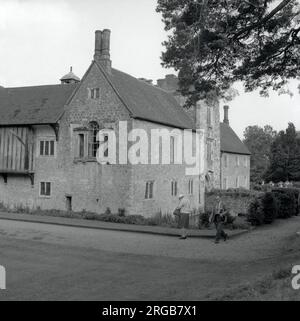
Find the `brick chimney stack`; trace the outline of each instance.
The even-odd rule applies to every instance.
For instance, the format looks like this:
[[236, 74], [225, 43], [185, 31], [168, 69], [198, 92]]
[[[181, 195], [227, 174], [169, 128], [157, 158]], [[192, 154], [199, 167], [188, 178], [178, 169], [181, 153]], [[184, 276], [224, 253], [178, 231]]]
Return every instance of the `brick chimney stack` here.
[[95, 46], [94, 59], [95, 61], [99, 61], [101, 56], [102, 37], [102, 31], [100, 30], [96, 30], [95, 33]]
[[109, 73], [111, 73], [111, 69], [110, 50], [110, 37], [111, 31], [108, 29], [104, 29], [103, 31], [99, 30], [95, 30], [95, 47], [94, 60], [101, 64], [102, 67]]
[[226, 105], [224, 107], [224, 118], [223, 123], [227, 124], [228, 126], [229, 124], [229, 107], [230, 106]]

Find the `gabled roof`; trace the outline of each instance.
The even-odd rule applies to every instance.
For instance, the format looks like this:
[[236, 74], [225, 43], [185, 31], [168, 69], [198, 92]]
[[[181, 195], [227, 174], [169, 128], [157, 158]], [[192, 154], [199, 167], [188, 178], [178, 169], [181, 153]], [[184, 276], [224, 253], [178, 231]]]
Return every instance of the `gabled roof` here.
[[[173, 95], [163, 90], [115, 69], [109, 74], [98, 64], [94, 61], [99, 68], [133, 118], [145, 120], [180, 128], [195, 129], [193, 121], [185, 112], [173, 96]], [[39, 124], [56, 123], [63, 111], [64, 105], [70, 101], [80, 84], [65, 84], [63, 85], [54, 85], [27, 87], [11, 88], [6, 88], [0, 91], [0, 125]]]
[[224, 123], [220, 123], [220, 132], [221, 148], [221, 152], [246, 155], [251, 155], [250, 151], [248, 149], [245, 145], [236, 134], [230, 126]]
[[58, 119], [63, 111], [63, 108], [71, 94], [78, 85], [76, 84], [66, 84], [62, 85], [56, 85], [34, 86], [28, 87], [6, 88], [0, 90], [0, 125], [6, 125], [45, 124], [56, 123]]
[[97, 64], [99, 68], [108, 80], [130, 113], [133, 118], [140, 119], [184, 129], [196, 129], [193, 121], [182, 108], [171, 93], [169, 93], [146, 82], [135, 78], [125, 73], [115, 69], [112, 69], [111, 75], [104, 71], [102, 67], [98, 64]]

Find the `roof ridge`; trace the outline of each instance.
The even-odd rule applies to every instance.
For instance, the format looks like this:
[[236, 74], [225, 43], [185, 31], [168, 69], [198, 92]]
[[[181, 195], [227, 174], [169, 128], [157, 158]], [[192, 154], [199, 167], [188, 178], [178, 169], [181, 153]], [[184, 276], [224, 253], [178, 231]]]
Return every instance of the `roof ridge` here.
[[147, 85], [151, 87], [164, 92], [165, 93], [173, 95], [172, 94], [171, 92], [164, 89], [158, 86], [159, 85], [154, 85], [140, 79], [128, 73], [115, 68], [112, 68], [112, 70], [114, 70], [118, 72], [122, 73], [135, 79], [140, 82], [141, 82], [145, 85]]
[[28, 86], [14, 87], [3, 87], [3, 89], [15, 89], [28, 88], [43, 87], [50, 87], [59, 86], [63, 87], [71, 85], [78, 85], [76, 84], [66, 84], [68, 85], [64, 84], [50, 84], [46, 85], [32, 85]]

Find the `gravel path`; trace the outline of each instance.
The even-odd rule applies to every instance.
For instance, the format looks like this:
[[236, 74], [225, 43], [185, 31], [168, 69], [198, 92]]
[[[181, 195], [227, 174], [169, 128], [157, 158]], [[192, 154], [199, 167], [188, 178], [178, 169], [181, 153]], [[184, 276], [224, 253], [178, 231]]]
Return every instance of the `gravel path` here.
[[181, 242], [177, 237], [158, 236], [134, 233], [98, 230], [13, 221], [0, 220], [0, 263], [7, 269], [7, 290], [0, 292], [0, 300], [162, 300], [197, 300], [208, 299], [217, 294], [256, 280], [288, 263], [300, 264], [300, 237], [295, 235], [300, 229], [300, 218], [295, 217], [290, 220], [277, 222], [273, 225], [261, 228], [224, 243], [216, 245], [209, 239], [189, 239]]
[[300, 230], [300, 217], [296, 217], [285, 221], [277, 221], [273, 225], [257, 229], [225, 243], [214, 244], [212, 240], [204, 239], [189, 239], [182, 241], [175, 237], [171, 237], [156, 235], [150, 235], [115, 231], [95, 230], [62, 226], [55, 226], [45, 224], [0, 220], [0, 235], [11, 237], [18, 239], [31, 240], [68, 246], [82, 247], [103, 250], [118, 253], [126, 253], [142, 255], [151, 255], [178, 258], [199, 259], [207, 261], [224, 260], [232, 262], [237, 261], [249, 261], [271, 257], [278, 254], [284, 248], [286, 240]]

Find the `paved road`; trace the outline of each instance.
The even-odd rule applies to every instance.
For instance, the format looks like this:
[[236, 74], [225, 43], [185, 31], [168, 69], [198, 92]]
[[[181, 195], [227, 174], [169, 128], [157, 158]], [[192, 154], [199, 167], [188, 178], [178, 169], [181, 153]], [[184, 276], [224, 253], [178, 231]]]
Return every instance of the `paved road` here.
[[291, 239], [293, 239], [293, 246], [300, 238], [295, 236], [300, 229], [300, 218], [294, 218], [288, 221], [278, 221], [275, 225], [256, 230], [226, 243], [214, 244], [211, 240], [201, 239], [190, 239], [182, 241], [172, 237], [149, 235], [134, 233], [98, 230], [13, 221], [0, 220], [0, 264], [7, 268], [7, 291], [0, 291], [0, 299], [65, 300], [87, 299], [96, 300], [130, 300], [139, 299], [144, 300], [155, 299], [162, 300], [185, 299], [189, 300], [206, 298], [209, 293], [214, 293], [255, 279], [277, 268], [288, 261], [294, 260], [299, 253], [294, 248], [289, 248]]

